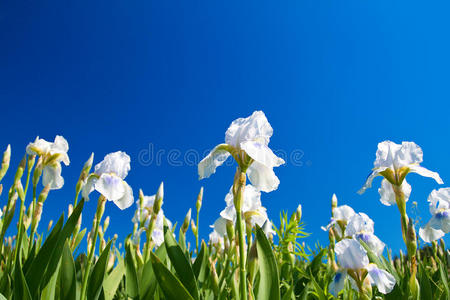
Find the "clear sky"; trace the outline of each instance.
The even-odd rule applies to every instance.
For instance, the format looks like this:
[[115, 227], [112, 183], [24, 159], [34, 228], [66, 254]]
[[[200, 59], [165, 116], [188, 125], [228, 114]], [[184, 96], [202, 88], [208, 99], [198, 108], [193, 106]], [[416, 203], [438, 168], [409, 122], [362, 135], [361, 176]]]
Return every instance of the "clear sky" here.
[[[84, 161], [94, 152], [96, 164], [108, 153], [119, 150], [126, 151], [132, 158], [131, 170], [127, 178], [136, 196], [140, 187], [148, 195], [154, 194], [161, 181], [165, 183], [164, 211], [171, 220], [181, 222], [187, 210], [194, 207], [199, 187], [204, 186], [205, 190], [200, 222], [200, 234], [206, 239], [211, 224], [225, 205], [224, 198], [232, 183], [235, 166], [222, 167], [209, 179], [198, 181], [196, 161], [206, 151], [224, 140], [225, 131], [235, 118], [248, 116], [255, 110], [263, 110], [275, 130], [270, 147], [288, 155], [286, 165], [275, 169], [281, 183], [278, 190], [262, 196], [262, 201], [276, 225], [280, 210], [292, 212], [301, 204], [311, 247], [316, 240], [327, 245], [327, 234], [319, 229], [330, 219], [330, 198], [336, 192], [340, 204], [348, 204], [372, 217], [375, 222], [375, 233], [395, 251], [402, 247], [399, 213], [395, 207], [385, 207], [380, 203], [377, 190], [380, 180], [376, 180], [373, 188], [361, 196], [356, 194], [372, 167], [378, 142], [388, 139], [398, 142], [415, 140], [424, 150], [424, 166], [439, 173], [450, 187], [449, 142], [449, 82], [450, 58], [448, 1], [436, 1], [425, 4], [421, 1], [114, 1], [0, 1], [0, 148], [10, 143], [13, 150], [12, 165], [15, 170], [28, 142], [38, 136], [50, 140], [58, 133], [69, 140], [71, 165], [62, 169], [66, 184], [62, 190], [52, 191], [45, 205], [41, 229], [45, 228], [48, 220], [57, 218], [73, 199], [75, 184]], [[412, 174], [407, 177], [413, 188], [410, 203], [416, 200], [424, 223], [430, 217], [426, 201], [428, 194], [439, 186], [431, 179]], [[110, 236], [116, 231], [122, 238], [132, 230], [133, 207], [122, 212], [109, 202], [105, 213], [111, 217]], [[83, 224], [90, 227], [96, 200], [86, 204]], [[2, 194], [0, 201], [4, 206], [6, 193]]]

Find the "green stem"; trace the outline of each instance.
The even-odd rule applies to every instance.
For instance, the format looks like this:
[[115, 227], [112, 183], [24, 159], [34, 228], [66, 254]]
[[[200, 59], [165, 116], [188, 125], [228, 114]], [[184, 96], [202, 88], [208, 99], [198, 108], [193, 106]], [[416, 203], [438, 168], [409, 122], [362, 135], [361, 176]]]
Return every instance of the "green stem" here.
[[246, 176], [245, 172], [241, 172], [238, 168], [239, 175], [235, 177], [235, 184], [236, 190], [234, 202], [236, 211], [236, 222], [238, 234], [238, 239], [239, 241], [237, 246], [239, 249], [239, 266], [240, 282], [239, 286], [240, 292], [240, 299], [247, 300], [247, 291], [246, 268], [245, 241], [244, 236], [245, 225], [243, 221], [242, 214], [242, 207]]
[[90, 273], [90, 269], [93, 261], [96, 245], [97, 236], [98, 236], [100, 222], [103, 215], [105, 202], [106, 202], [106, 198], [101, 195], [98, 201], [98, 205], [96, 215], [93, 226], [94, 228], [94, 234], [91, 238], [92, 240], [92, 244], [91, 249], [88, 249], [88, 257], [86, 263], [85, 271], [83, 274], [83, 280], [81, 290], [80, 300], [84, 300], [88, 298], [86, 298], [87, 284]]
[[195, 234], [196, 244], [196, 249], [198, 255], [199, 252], [199, 240], [198, 236], [199, 224], [199, 211], [197, 208], [196, 223], [197, 233]]
[[153, 212], [146, 232], [146, 240], [144, 248], [144, 263], [145, 263], [149, 260], [150, 256], [150, 254], [151, 248], [150, 250], [152, 231], [153, 233], [154, 225], [156, 220], [156, 216]]
[[24, 199], [20, 199], [21, 202], [19, 214], [19, 222], [18, 224], [19, 228], [17, 237], [16, 242], [16, 246], [14, 262], [16, 262], [19, 257], [20, 248], [22, 239], [22, 233], [24, 209]]

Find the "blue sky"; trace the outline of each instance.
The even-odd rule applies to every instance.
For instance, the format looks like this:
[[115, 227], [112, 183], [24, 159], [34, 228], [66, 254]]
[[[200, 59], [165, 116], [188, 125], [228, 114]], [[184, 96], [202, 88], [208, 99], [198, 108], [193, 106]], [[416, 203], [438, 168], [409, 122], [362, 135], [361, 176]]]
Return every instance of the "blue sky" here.
[[[45, 228], [48, 220], [57, 218], [73, 199], [75, 184], [84, 161], [94, 152], [96, 164], [108, 153], [119, 150], [126, 151], [132, 158], [131, 170], [127, 179], [136, 194], [141, 187], [148, 196], [154, 193], [162, 180], [165, 184], [165, 213], [171, 220], [181, 222], [187, 210], [194, 207], [199, 187], [205, 187], [200, 233], [205, 239], [210, 230], [206, 225], [212, 224], [225, 204], [224, 197], [232, 183], [235, 167], [222, 167], [209, 179], [198, 181], [196, 166], [182, 159], [186, 153], [203, 153], [224, 140], [225, 131], [233, 119], [249, 116], [254, 110], [264, 110], [274, 129], [271, 147], [298, 158], [275, 170], [281, 181], [278, 191], [262, 195], [262, 201], [277, 225], [280, 210], [292, 211], [301, 204], [311, 247], [316, 240], [327, 244], [327, 234], [319, 229], [330, 220], [330, 197], [336, 192], [340, 204], [348, 204], [372, 217], [375, 222], [375, 233], [395, 251], [403, 247], [398, 210], [379, 203], [376, 187], [361, 196], [357, 194], [372, 166], [378, 142], [388, 139], [395, 141], [416, 141], [424, 150], [424, 166], [439, 173], [445, 182], [450, 182], [449, 149], [449, 76], [448, 3], [441, 1], [424, 4], [418, 1], [281, 1], [127, 1], [81, 1], [66, 3], [59, 1], [2, 1], [0, 6], [0, 95], [2, 132], [0, 142], [2, 149], [10, 142], [13, 150], [12, 167], [16, 167], [28, 143], [38, 136], [50, 140], [58, 133], [69, 140], [71, 165], [62, 169], [66, 184], [62, 190], [52, 191], [45, 205], [41, 228]], [[438, 186], [433, 180], [412, 174], [407, 177], [413, 188], [410, 202], [417, 201], [423, 222], [430, 217], [426, 201], [428, 194]], [[122, 212], [109, 202], [105, 213], [111, 217], [109, 236], [116, 232], [122, 237], [131, 232], [133, 207]], [[84, 225], [90, 226], [96, 203], [92, 201], [85, 206]], [[154, 161], [145, 157], [147, 149], [154, 149]], [[160, 163], [156, 159], [156, 152], [160, 153]], [[0, 203], [7, 202], [3, 193]]]

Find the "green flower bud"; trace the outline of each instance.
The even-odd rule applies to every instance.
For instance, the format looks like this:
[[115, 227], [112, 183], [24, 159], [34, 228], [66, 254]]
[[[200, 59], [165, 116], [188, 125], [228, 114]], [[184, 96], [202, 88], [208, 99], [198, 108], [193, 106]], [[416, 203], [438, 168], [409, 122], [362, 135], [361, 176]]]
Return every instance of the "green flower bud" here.
[[164, 194], [164, 185], [162, 181], [161, 183], [156, 194], [154, 203], [153, 208], [153, 212], [156, 216], [158, 214], [161, 208], [163, 202]]
[[200, 191], [197, 197], [196, 208], [198, 213], [200, 210], [202, 205], [203, 191], [203, 186], [202, 188], [201, 186]]
[[4, 152], [0, 170], [0, 180], [3, 178], [7, 171], [9, 167], [10, 163], [11, 152], [11, 148], [9, 144]]
[[184, 219], [181, 229], [183, 233], [186, 233], [189, 227], [189, 224], [191, 220], [191, 209], [189, 209]]

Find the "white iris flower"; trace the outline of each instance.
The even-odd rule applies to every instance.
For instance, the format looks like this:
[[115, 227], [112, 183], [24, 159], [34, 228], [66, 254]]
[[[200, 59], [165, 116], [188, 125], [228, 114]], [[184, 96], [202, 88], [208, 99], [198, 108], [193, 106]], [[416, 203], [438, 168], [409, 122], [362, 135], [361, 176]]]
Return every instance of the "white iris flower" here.
[[444, 236], [445, 234], [450, 232], [450, 188], [442, 188], [438, 190], [433, 190], [430, 194], [428, 198], [430, 212], [432, 215], [432, 217], [425, 227], [420, 229], [419, 232], [420, 237], [426, 242], [430, 242], [438, 239]]

